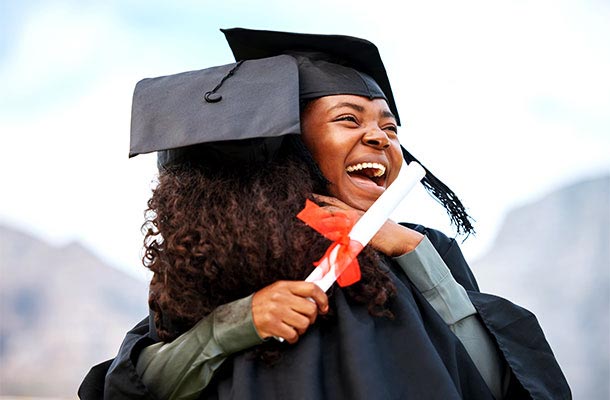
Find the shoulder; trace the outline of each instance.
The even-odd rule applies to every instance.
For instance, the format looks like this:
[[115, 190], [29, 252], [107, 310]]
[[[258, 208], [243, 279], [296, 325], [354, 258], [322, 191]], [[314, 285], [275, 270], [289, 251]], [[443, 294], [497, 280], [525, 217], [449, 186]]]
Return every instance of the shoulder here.
[[479, 288], [475, 278], [462, 253], [456, 240], [449, 237], [440, 231], [417, 224], [407, 223], [399, 223], [402, 225], [426, 235], [445, 263], [458, 283], [460, 283], [466, 290], [479, 291]]
[[131, 330], [127, 333], [115, 358], [94, 366], [86, 376], [78, 390], [79, 397], [84, 400], [96, 400], [104, 398], [121, 399], [152, 399], [153, 397], [141, 381], [136, 371], [135, 367], [139, 353], [145, 347], [155, 342], [149, 331], [149, 316], [140, 322]]

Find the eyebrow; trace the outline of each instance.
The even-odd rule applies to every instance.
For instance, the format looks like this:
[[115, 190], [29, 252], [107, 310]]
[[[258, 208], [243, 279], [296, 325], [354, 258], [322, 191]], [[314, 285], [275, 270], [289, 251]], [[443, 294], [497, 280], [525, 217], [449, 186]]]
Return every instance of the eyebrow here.
[[386, 110], [381, 112], [382, 117], [387, 118], [391, 118], [395, 120], [396, 120], [396, 118], [392, 112]]
[[362, 112], [364, 111], [364, 107], [361, 106], [353, 103], [346, 102], [342, 102], [330, 108], [328, 111], [331, 111], [338, 108], [347, 107], [353, 109], [357, 111]]

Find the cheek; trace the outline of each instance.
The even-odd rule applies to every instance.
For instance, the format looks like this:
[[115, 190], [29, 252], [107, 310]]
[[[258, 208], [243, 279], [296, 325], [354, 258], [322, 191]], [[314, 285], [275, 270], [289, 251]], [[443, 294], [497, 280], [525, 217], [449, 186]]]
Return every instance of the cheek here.
[[327, 158], [323, 158], [322, 160], [316, 160], [316, 161], [324, 177], [333, 184], [336, 184], [330, 186], [334, 186], [339, 183], [340, 176], [343, 171], [342, 166], [335, 162], [331, 159]]
[[313, 156], [315, 160], [326, 178], [335, 183], [338, 178], [344, 173], [345, 166], [344, 165], [344, 156], [335, 149], [328, 143], [317, 156]]
[[329, 146], [325, 142], [324, 137], [322, 133], [319, 128], [307, 126], [303, 131], [301, 137], [304, 144], [307, 148], [311, 154], [314, 160], [320, 167], [325, 157], [326, 149]]
[[332, 143], [330, 143], [321, 136], [313, 135], [308, 135], [303, 137], [303, 141], [310, 152], [314, 160], [320, 169], [324, 176], [328, 179], [333, 175], [334, 175], [338, 164], [336, 153], [333, 149]]

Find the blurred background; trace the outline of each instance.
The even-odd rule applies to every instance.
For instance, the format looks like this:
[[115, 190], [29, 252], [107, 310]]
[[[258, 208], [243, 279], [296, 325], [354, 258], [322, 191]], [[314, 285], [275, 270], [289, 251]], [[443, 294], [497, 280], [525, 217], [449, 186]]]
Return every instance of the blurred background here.
[[[400, 142], [459, 195], [476, 221], [477, 232], [461, 244], [483, 291], [499, 294], [535, 312], [578, 399], [610, 399], [610, 47], [610, 3], [602, 0], [464, 1], [282, 1], [90, 1], [32, 0], [0, 3], [0, 357], [0, 397], [75, 398], [78, 385], [91, 366], [114, 356], [125, 332], [146, 315], [148, 273], [140, 263], [143, 213], [155, 181], [155, 155], [128, 158], [131, 95], [137, 80], [234, 62], [219, 28], [237, 27], [360, 36], [375, 42], [389, 73], [403, 124]], [[394, 219], [424, 224], [455, 235], [442, 208], [419, 187], [406, 199]]]

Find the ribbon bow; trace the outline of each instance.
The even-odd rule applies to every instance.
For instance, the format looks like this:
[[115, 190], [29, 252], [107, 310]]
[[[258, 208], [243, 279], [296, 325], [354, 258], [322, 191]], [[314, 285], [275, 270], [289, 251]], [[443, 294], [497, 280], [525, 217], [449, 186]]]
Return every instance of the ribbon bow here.
[[[348, 286], [360, 280], [361, 276], [360, 266], [357, 260], [357, 256], [364, 247], [360, 242], [350, 239], [349, 234], [353, 226], [358, 220], [360, 216], [356, 211], [347, 211], [339, 213], [334, 213], [321, 207], [307, 199], [304, 209], [296, 216], [301, 220], [328, 239], [333, 241], [322, 258], [313, 264], [317, 267], [322, 268], [323, 274], [332, 273], [336, 276], [338, 284], [342, 287]], [[336, 256], [332, 257], [335, 250]]]

